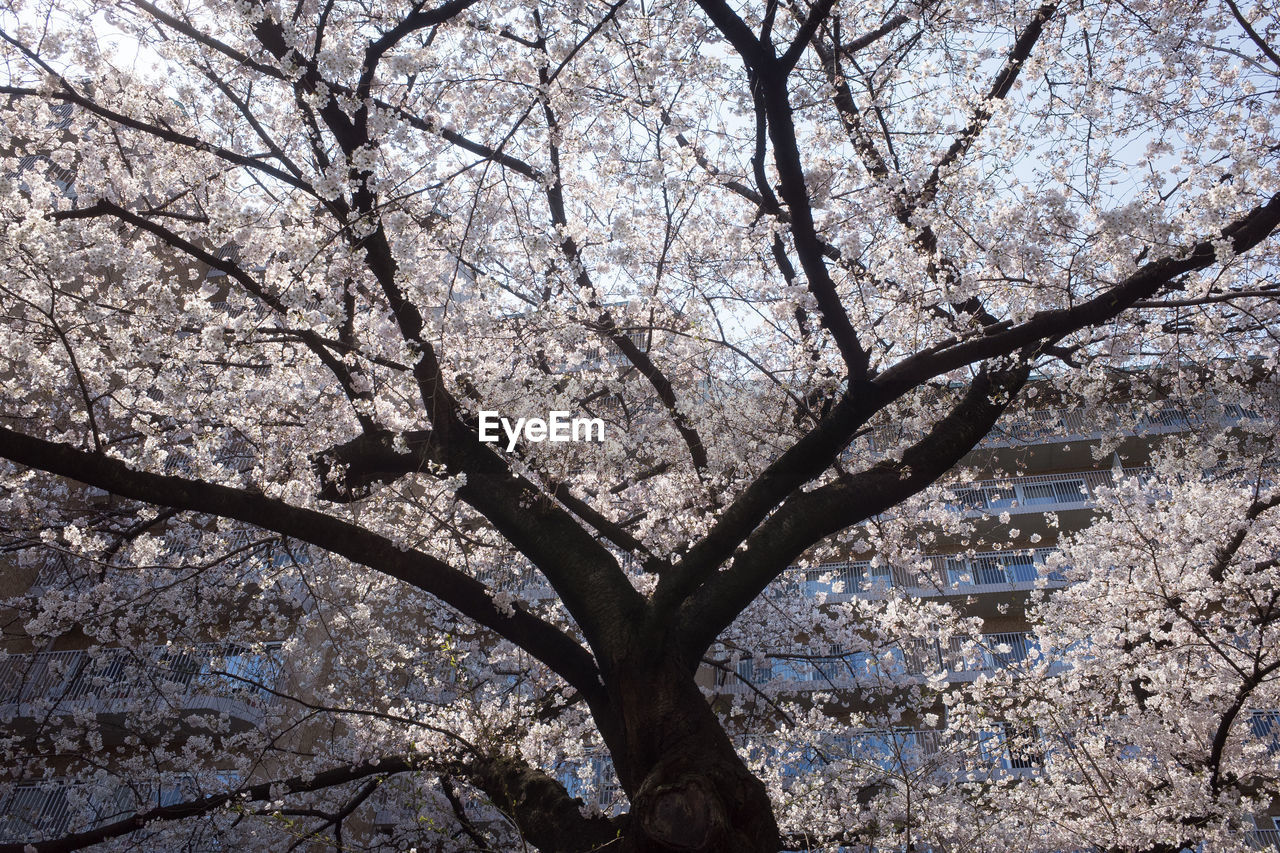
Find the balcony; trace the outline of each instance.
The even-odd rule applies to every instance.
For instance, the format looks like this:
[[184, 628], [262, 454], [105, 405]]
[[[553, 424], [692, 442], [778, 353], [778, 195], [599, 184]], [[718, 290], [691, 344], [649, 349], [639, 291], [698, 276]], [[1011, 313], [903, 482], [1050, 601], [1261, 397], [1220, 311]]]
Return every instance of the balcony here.
[[967, 638], [954, 638], [940, 658], [948, 673], [950, 681], [971, 680], [981, 673], [993, 673], [1000, 670], [1019, 668], [1026, 662], [1039, 656], [1039, 645], [1034, 635], [1024, 632], [980, 634], [972, 640], [976, 641], [976, 656], [966, 653]]
[[1251, 850], [1268, 851], [1280, 851], [1280, 829], [1256, 829], [1244, 833], [1247, 848]]
[[1034, 589], [1038, 583], [1061, 584], [1066, 582], [1061, 574], [1047, 569], [1044, 563], [1057, 549], [1039, 548], [982, 552], [969, 555], [928, 555], [923, 558], [928, 564], [917, 568], [873, 564], [869, 561], [825, 563], [813, 568], [794, 567], [780, 577], [770, 588], [770, 595], [813, 598], [822, 595], [829, 601], [843, 601], [851, 598], [881, 595], [889, 589], [898, 589], [919, 597]]
[[110, 648], [91, 652], [82, 650], [58, 651], [0, 657], [0, 719], [78, 713], [118, 715], [136, 711], [168, 709], [185, 713], [225, 713], [243, 725], [256, 725], [262, 722], [263, 710], [277, 698], [269, 690], [281, 677], [278, 646], [273, 645], [259, 651], [235, 644], [203, 644], [188, 648], [154, 647], [137, 650]]
[[1115, 486], [1117, 472], [1123, 478], [1135, 477], [1146, 478], [1152, 470], [1146, 466], [1116, 470], [1099, 470], [983, 480], [952, 487], [952, 498], [946, 505], [971, 517], [1005, 513], [1014, 514], [1053, 512], [1093, 507], [1097, 488]]
[[[1010, 417], [1002, 418], [983, 440], [982, 447], [1015, 446], [1060, 441], [1084, 440], [1109, 435], [1129, 435], [1142, 436], [1174, 433], [1214, 425], [1194, 408], [1168, 401], [1152, 411], [1138, 416], [1138, 411], [1118, 406], [1100, 406], [1065, 409], [1061, 408], [1017, 412]], [[1239, 407], [1228, 406], [1218, 423], [1233, 424], [1248, 415]]]
[[[122, 819], [141, 810], [171, 805], [199, 798], [202, 793], [194, 778], [186, 775], [172, 778], [168, 783], [136, 783], [109, 785], [105, 793], [88, 785], [57, 779], [18, 783], [0, 788], [0, 844], [27, 844], [60, 837], [70, 833], [87, 831]], [[211, 779], [219, 791], [235, 789], [239, 784], [239, 775], [216, 771]], [[190, 846], [183, 848], [196, 853], [221, 849], [213, 840], [202, 841], [196, 834], [189, 839]]]
[[1280, 710], [1269, 709], [1265, 710], [1253, 710], [1248, 713], [1247, 722], [1248, 731], [1252, 739], [1263, 745], [1268, 756], [1280, 756]]
[[[14, 786], [6, 795], [0, 796], [0, 843], [22, 843], [62, 836], [77, 825], [76, 815], [79, 810], [71, 801], [74, 797], [70, 797], [71, 787], [60, 783], [37, 783]], [[111, 814], [92, 816], [85, 828], [107, 822]]]
[[477, 574], [477, 579], [496, 592], [507, 593], [519, 598], [535, 601], [550, 599], [555, 597], [555, 593], [546, 579], [523, 555], [511, 554], [500, 560], [496, 565], [487, 568]]
[[945, 647], [934, 641], [910, 640], [876, 651], [843, 652], [836, 650], [819, 651], [800, 649], [740, 660], [734, 669], [717, 671], [716, 690], [723, 693], [750, 694], [765, 687], [770, 691], [797, 692], [850, 688], [869, 679], [900, 679], [919, 682], [920, 676], [941, 671], [948, 682], [972, 681], [980, 675], [1019, 668], [1040, 654], [1035, 636], [1025, 632], [984, 633], [971, 638], [955, 638]]
[[963, 775], [981, 777], [1030, 775], [1044, 763], [1042, 748], [1037, 737], [1020, 738], [1030, 743], [1013, 744], [1007, 731], [1002, 726], [978, 732], [924, 729], [859, 730], [827, 734], [810, 743], [787, 743], [774, 735], [753, 735], [736, 738], [736, 745], [749, 761], [762, 762], [781, 768], [784, 788], [821, 766], [847, 761], [864, 769], [888, 775], [916, 774], [921, 768], [928, 768], [948, 777]]
[[[296, 541], [282, 542], [279, 538], [261, 531], [242, 529], [223, 534], [217, 547], [223, 551], [220, 567], [234, 569], [241, 584], [263, 590], [271, 590], [281, 603], [296, 607], [309, 606], [310, 592], [292, 568], [312, 564], [314, 560], [311, 549]], [[38, 573], [27, 594], [40, 597], [53, 589], [85, 595], [97, 585], [108, 568], [85, 557], [52, 547], [46, 547], [38, 556]], [[147, 589], [149, 584], [170, 585], [179, 574], [191, 574], [191, 563], [201, 562], [209, 556], [210, 549], [186, 545], [167, 547], [163, 565], [133, 566], [126, 576], [113, 579], [131, 585], [134, 590]]]
[[625, 803], [625, 798], [617, 778], [611, 758], [606, 753], [595, 753], [582, 758], [561, 762], [552, 774], [563, 784], [571, 797], [580, 798], [589, 806], [598, 807], [607, 813], [620, 807]]
[[[980, 448], [1014, 447], [1089, 440], [1118, 436], [1150, 436], [1174, 433], [1214, 426], [1230, 426], [1258, 417], [1257, 413], [1235, 405], [1224, 406], [1221, 417], [1215, 420], [1205, 417], [1196, 405], [1185, 406], [1173, 401], [1167, 401], [1152, 411], [1140, 413], [1137, 409], [1120, 405], [1022, 410], [1006, 413], [979, 444]], [[918, 440], [919, 435], [908, 435], [898, 426], [885, 426], [874, 430], [867, 440], [873, 455], [883, 455], [908, 442]]]

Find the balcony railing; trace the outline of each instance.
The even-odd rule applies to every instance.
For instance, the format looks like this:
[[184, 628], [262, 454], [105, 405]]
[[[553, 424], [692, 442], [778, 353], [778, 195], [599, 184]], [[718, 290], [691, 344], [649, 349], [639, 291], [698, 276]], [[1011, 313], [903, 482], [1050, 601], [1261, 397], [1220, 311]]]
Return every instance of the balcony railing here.
[[[306, 588], [284, 568], [294, 565], [307, 565], [314, 562], [311, 549], [301, 543], [290, 541], [286, 548], [278, 538], [255, 531], [241, 529], [222, 534], [220, 547], [227, 556], [221, 563], [238, 567], [240, 582], [255, 584], [264, 589], [276, 586], [285, 600], [298, 601], [305, 597]], [[99, 583], [104, 566], [62, 550], [46, 548], [36, 579], [29, 589], [30, 595], [41, 595], [50, 589], [86, 591]], [[193, 546], [170, 546], [165, 553], [166, 565], [178, 567], [189, 557], [208, 558], [208, 549], [199, 549]], [[145, 582], [148, 572], [134, 572], [134, 583]], [[164, 578], [161, 582], [170, 583], [172, 579]]]
[[[16, 783], [10, 787], [0, 787], [0, 844], [26, 844], [84, 831], [120, 820], [141, 810], [170, 805], [199, 798], [202, 793], [192, 777], [178, 777], [165, 782], [119, 784], [104, 793], [85, 785], [60, 779]], [[213, 779], [219, 790], [235, 790], [241, 777], [233, 773], [216, 772]], [[213, 850], [215, 846], [204, 847], [197, 844], [183, 849]]]
[[802, 650], [766, 654], [763, 658], [748, 658], [739, 661], [734, 670], [717, 672], [717, 689], [728, 693], [750, 693], [765, 685], [773, 689], [798, 691], [846, 688], [868, 678], [916, 677], [941, 670], [950, 681], [971, 680], [979, 674], [1020, 667], [1038, 654], [1038, 643], [1033, 634], [1022, 632], [984, 633], [971, 638], [955, 638], [945, 646], [930, 640], [909, 640], [883, 649], [852, 652], [822, 652]]
[[1280, 851], [1280, 829], [1255, 829], [1245, 833], [1246, 843], [1249, 849], [1267, 851]]
[[[947, 504], [953, 509], [974, 516], [1004, 513], [1017, 514], [1087, 508], [1094, 505], [1097, 488], [1115, 486], [1117, 472], [1114, 469], [991, 479], [953, 487], [953, 497]], [[1145, 478], [1152, 470], [1146, 467], [1120, 469], [1119, 476]]]
[[1273, 756], [1280, 756], [1280, 710], [1268, 709], [1250, 711], [1247, 718], [1248, 731], [1252, 739], [1264, 745], [1268, 755]]
[[495, 591], [512, 593], [525, 598], [536, 600], [553, 596], [554, 591], [541, 573], [523, 556], [510, 555], [496, 565], [478, 573], [477, 579]]
[[[55, 837], [65, 834], [72, 826], [78, 810], [69, 799], [70, 787], [56, 782], [15, 786], [8, 794], [0, 797], [0, 843], [21, 843]], [[108, 816], [97, 816], [89, 822], [90, 826], [105, 822]]]
[[[992, 448], [1087, 440], [1108, 436], [1126, 435], [1141, 436], [1175, 433], [1217, 425], [1229, 426], [1257, 417], [1257, 413], [1235, 405], [1224, 406], [1220, 419], [1209, 419], [1194, 406], [1186, 406], [1170, 401], [1142, 414], [1137, 410], [1120, 406], [1088, 406], [1015, 411], [1005, 414], [980, 443], [979, 447]], [[899, 426], [887, 426], [876, 429], [869, 437], [868, 442], [873, 453], [881, 454], [921, 436], [906, 434]]]
[[814, 597], [824, 594], [831, 602], [898, 589], [921, 596], [1016, 588], [1029, 589], [1041, 580], [1051, 583], [1064, 583], [1063, 576], [1046, 568], [1045, 562], [1057, 549], [1039, 548], [984, 552], [967, 555], [929, 555], [925, 557], [926, 565], [919, 567], [891, 566], [864, 561], [828, 563], [808, 568], [793, 567], [769, 588], [772, 595]]
[[967, 655], [965, 650], [968, 640], [964, 638], [952, 639], [942, 660], [949, 673], [987, 673], [1019, 666], [1039, 652], [1038, 642], [1032, 634], [1024, 632], [984, 633], [976, 637], [977, 657]]
[[838, 735], [831, 739], [838, 756], [851, 760], [878, 763], [884, 769], [913, 769], [931, 762], [951, 770], [986, 771], [1029, 771], [1043, 764], [1043, 746], [1038, 744], [1030, 751], [1024, 746], [1013, 748], [1004, 729], [998, 728], [975, 733], [940, 730], [903, 730], [860, 732]]
[[1013, 744], [1004, 727], [977, 732], [962, 732], [951, 730], [861, 730], [829, 734], [807, 743], [788, 744], [773, 735], [756, 735], [736, 738], [736, 744], [750, 761], [763, 761], [782, 770], [785, 785], [822, 765], [846, 761], [891, 774], [915, 771], [928, 765], [945, 774], [972, 773], [985, 775], [999, 772], [1023, 775], [1041, 766], [1044, 761], [1043, 746], [1036, 737], [1023, 737]]
[[60, 651], [0, 657], [0, 706], [20, 715], [22, 706], [40, 703], [61, 711], [120, 712], [135, 708], [172, 706], [180, 708], [235, 712], [262, 709], [276, 698], [267, 688], [278, 682], [281, 674], [278, 646], [257, 650], [234, 644], [204, 644], [186, 648], [155, 647], [139, 650], [112, 648], [91, 652], [82, 650]]
[[597, 806], [606, 811], [619, 806], [623, 803], [623, 794], [611, 758], [603, 753], [563, 762], [553, 774], [565, 787], [571, 797], [581, 798], [590, 805]]

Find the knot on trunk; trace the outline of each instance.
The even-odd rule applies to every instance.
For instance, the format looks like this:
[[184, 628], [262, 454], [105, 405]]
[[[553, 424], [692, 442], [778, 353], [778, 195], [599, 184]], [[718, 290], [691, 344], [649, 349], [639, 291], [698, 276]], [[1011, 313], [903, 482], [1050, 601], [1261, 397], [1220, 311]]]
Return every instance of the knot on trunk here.
[[699, 776], [690, 771], [676, 773], [655, 771], [646, 780], [633, 801], [633, 814], [637, 816], [644, 835], [668, 849], [675, 851], [699, 851], [713, 849], [728, 827], [724, 804], [703, 775]]

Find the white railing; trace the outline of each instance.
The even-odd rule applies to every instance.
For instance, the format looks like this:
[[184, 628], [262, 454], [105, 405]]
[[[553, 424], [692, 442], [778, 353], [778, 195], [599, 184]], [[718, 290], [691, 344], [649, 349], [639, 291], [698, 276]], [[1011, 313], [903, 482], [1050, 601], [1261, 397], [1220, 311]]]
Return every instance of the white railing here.
[[[70, 829], [78, 811], [69, 800], [70, 786], [58, 783], [39, 783], [15, 786], [6, 794], [0, 797], [0, 843], [21, 843], [64, 835]], [[104, 822], [96, 819], [93, 823]]]
[[1043, 764], [1043, 746], [1038, 741], [1016, 749], [1011, 747], [1007, 733], [1002, 729], [992, 729], [975, 733], [944, 730], [902, 730], [868, 731], [838, 735], [832, 738], [836, 756], [848, 760], [875, 763], [885, 768], [909, 770], [933, 763], [949, 771], [1029, 771]]
[[1057, 550], [1052, 548], [1035, 548], [948, 555], [924, 555], [925, 565], [918, 567], [891, 566], [864, 561], [832, 562], [806, 568], [792, 567], [770, 586], [770, 595], [814, 597], [821, 594], [834, 601], [899, 589], [917, 595], [942, 595], [975, 590], [990, 591], [1013, 588], [1029, 589], [1041, 580], [1051, 583], [1063, 583], [1062, 575], [1045, 567], [1046, 559]]
[[1002, 727], [979, 732], [910, 729], [860, 730], [824, 735], [809, 743], [786, 743], [780, 738], [769, 734], [735, 737], [735, 744], [748, 760], [782, 768], [785, 785], [822, 765], [845, 761], [891, 773], [913, 772], [927, 766], [948, 775], [959, 773], [991, 774], [999, 772], [1023, 775], [1040, 767], [1044, 763], [1043, 745], [1038, 737], [1024, 737], [1011, 746], [1009, 734]]
[[1094, 505], [1097, 488], [1115, 486], [1118, 473], [1121, 478], [1137, 477], [1141, 479], [1150, 475], [1151, 469], [1147, 467], [1101, 470], [1001, 478], [977, 481], [951, 487], [952, 498], [947, 504], [952, 508], [972, 516], [1008, 513], [1038, 513], [1090, 507]]
[[1255, 850], [1280, 850], [1280, 829], [1256, 829], [1244, 833], [1248, 848]]
[[277, 683], [281, 674], [278, 647], [271, 646], [259, 651], [235, 644], [204, 644], [191, 647], [153, 647], [137, 650], [110, 648], [90, 652], [83, 650], [58, 651], [0, 657], [0, 707], [43, 703], [63, 711], [117, 712], [133, 708], [170, 706], [233, 712], [242, 709], [262, 709], [276, 698], [267, 688]]
[[[64, 779], [53, 779], [0, 786], [0, 844], [32, 843], [87, 830], [123, 819], [140, 811], [198, 799], [202, 793], [192, 776], [180, 776], [163, 783], [158, 781], [108, 785], [105, 791]], [[218, 772], [212, 776], [220, 791], [236, 789], [240, 783], [238, 774]]]
[[476, 579], [483, 583], [492, 590], [511, 593], [532, 600], [554, 597], [554, 591], [543, 575], [524, 556], [510, 555], [494, 566], [478, 573]]
[[[286, 572], [275, 571], [294, 564], [307, 565], [313, 562], [311, 550], [301, 543], [290, 541], [287, 548], [280, 545], [278, 537], [269, 536], [262, 531], [241, 530], [228, 532], [220, 540], [219, 549], [229, 555], [235, 550], [234, 564], [242, 571], [241, 581], [255, 583], [264, 589], [279, 583], [292, 599], [301, 591], [301, 585]], [[65, 551], [47, 548], [36, 578], [29, 590], [30, 595], [41, 595], [52, 588], [62, 590], [95, 585], [100, 581], [100, 573], [109, 569], [103, 565]], [[208, 558], [208, 549], [198, 549], [192, 546], [171, 546], [166, 552], [167, 563], [175, 572], [183, 570], [182, 559], [196, 554], [203, 560]], [[221, 561], [230, 564], [231, 559]]]
[[562, 762], [556, 769], [553, 774], [565, 787], [571, 797], [581, 798], [589, 805], [597, 806], [606, 811], [623, 804], [623, 794], [611, 758], [606, 754], [601, 753]]
[[1247, 718], [1247, 726], [1250, 737], [1265, 746], [1268, 755], [1275, 756], [1280, 756], [1280, 710], [1272, 709], [1250, 711]]
[[[1231, 425], [1258, 417], [1257, 413], [1235, 405], [1226, 405], [1218, 419], [1208, 418], [1194, 406], [1185, 406], [1168, 400], [1149, 411], [1128, 407], [1102, 405], [1015, 411], [1004, 414], [977, 446], [985, 448], [1008, 447], [1095, 439], [1107, 436], [1127, 435], [1140, 436], [1167, 434], [1218, 425]], [[909, 434], [899, 426], [883, 426], [874, 430], [867, 440], [873, 453], [881, 454], [920, 438], [919, 434]]]
[[1017, 587], [1021, 585], [1034, 585], [1041, 580], [1053, 583], [1065, 583], [1061, 572], [1049, 570], [1046, 566], [1047, 557], [1059, 552], [1053, 548], [980, 552], [970, 555], [929, 555], [930, 570], [928, 575], [917, 579], [916, 587], [922, 589], [936, 589], [943, 592], [962, 591], [978, 588], [997, 587]]
[[948, 671], [952, 673], [994, 672], [998, 670], [1018, 667], [1039, 651], [1038, 641], [1032, 634], [1025, 632], [982, 633], [973, 639], [977, 645], [977, 657], [966, 656], [965, 647], [970, 638], [954, 638], [942, 659]]
[[773, 690], [800, 691], [848, 688], [867, 678], [912, 678], [939, 671], [949, 680], [970, 680], [979, 674], [1020, 667], [1038, 654], [1038, 643], [1034, 635], [1024, 632], [1002, 632], [952, 639], [945, 647], [932, 640], [912, 639], [882, 649], [851, 652], [797, 650], [793, 652], [778, 652], [740, 660], [733, 669], [716, 671], [716, 689], [723, 692], [749, 694], [763, 687]]
[[1234, 423], [1247, 415], [1237, 407], [1226, 406], [1222, 417], [1215, 422], [1207, 418], [1194, 408], [1181, 405], [1175, 402], [1166, 402], [1149, 411], [1126, 409], [1116, 406], [1100, 406], [1021, 411], [1000, 420], [983, 440], [982, 446], [993, 447], [1042, 443], [1049, 439], [1064, 441], [1092, 438], [1104, 435], [1154, 435], [1185, 431], [1221, 423]]

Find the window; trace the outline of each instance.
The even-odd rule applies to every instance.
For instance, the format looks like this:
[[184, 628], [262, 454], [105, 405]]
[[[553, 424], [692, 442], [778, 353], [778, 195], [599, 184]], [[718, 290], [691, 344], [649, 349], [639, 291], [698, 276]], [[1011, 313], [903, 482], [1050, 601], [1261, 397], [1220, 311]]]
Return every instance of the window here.
[[975, 581], [966, 561], [962, 558], [948, 557], [945, 561], [945, 569], [948, 585], [956, 587], [973, 585]]
[[1020, 555], [1013, 555], [1003, 558], [1004, 565], [1012, 583], [1034, 582], [1038, 577], [1038, 571], [1033, 557], [1027, 553]]
[[900, 758], [901, 751], [896, 747], [893, 735], [889, 732], [862, 732], [849, 737], [848, 743], [849, 755], [854, 762], [864, 765], [872, 765], [886, 772], [893, 772], [901, 767]]
[[1087, 500], [1087, 492], [1082, 479], [1070, 479], [1050, 482], [1028, 484], [1021, 486], [1025, 505], [1037, 505], [1061, 503], [1079, 503]]
[[1248, 728], [1251, 736], [1264, 744], [1269, 755], [1275, 755], [1280, 754], [1280, 711], [1272, 710], [1256, 710], [1249, 713]]
[[737, 672], [740, 678], [751, 684], [760, 684], [765, 683], [773, 679], [773, 662], [766, 658], [758, 663], [752, 659], [740, 660], [737, 666]]
[[7, 797], [0, 798], [0, 842], [19, 843], [43, 837], [55, 837], [66, 833], [71, 821], [72, 809], [67, 796], [67, 786], [58, 784], [20, 785], [14, 787]]
[[974, 583], [981, 585], [990, 585], [1007, 584], [1009, 580], [1002, 561], [996, 558], [986, 557], [974, 560]]

